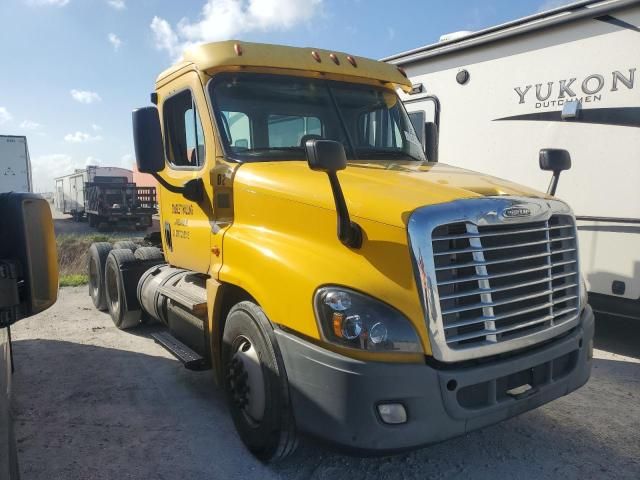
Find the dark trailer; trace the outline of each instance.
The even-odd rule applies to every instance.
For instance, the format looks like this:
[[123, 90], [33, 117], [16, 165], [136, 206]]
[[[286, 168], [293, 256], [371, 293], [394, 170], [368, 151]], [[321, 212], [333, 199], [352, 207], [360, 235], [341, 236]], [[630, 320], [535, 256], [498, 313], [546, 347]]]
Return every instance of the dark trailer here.
[[137, 187], [135, 183], [129, 182], [126, 177], [112, 176], [95, 176], [92, 182], [85, 182], [85, 211], [90, 226], [102, 229], [109, 227], [134, 227], [141, 231], [152, 225], [152, 215], [157, 214], [156, 201], [156, 189], [152, 187]]

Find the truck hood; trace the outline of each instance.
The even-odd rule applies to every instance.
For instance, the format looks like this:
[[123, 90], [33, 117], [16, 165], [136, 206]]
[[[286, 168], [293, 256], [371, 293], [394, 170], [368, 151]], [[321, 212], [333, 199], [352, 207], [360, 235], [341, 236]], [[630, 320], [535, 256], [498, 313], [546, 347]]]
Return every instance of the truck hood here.
[[[546, 198], [545, 194], [511, 182], [477, 172], [466, 170], [440, 163], [425, 163], [406, 161], [359, 161], [350, 163], [346, 169], [338, 173], [350, 215], [400, 227], [405, 226], [411, 213], [419, 207], [467, 198], [507, 195]], [[249, 163], [242, 164], [236, 173], [234, 188], [246, 188], [255, 194], [271, 195], [331, 210], [335, 209], [329, 181], [326, 174], [310, 170], [306, 161], [279, 161], [275, 162]]]

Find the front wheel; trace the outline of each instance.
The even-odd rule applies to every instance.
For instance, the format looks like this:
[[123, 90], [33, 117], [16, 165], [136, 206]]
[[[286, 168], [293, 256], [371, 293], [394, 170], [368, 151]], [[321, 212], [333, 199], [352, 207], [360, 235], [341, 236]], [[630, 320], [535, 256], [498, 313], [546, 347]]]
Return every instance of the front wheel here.
[[298, 445], [294, 420], [290, 404], [288, 384], [283, 362], [270, 324], [262, 309], [252, 302], [245, 301], [238, 304], [231, 309], [224, 328], [222, 352], [226, 394], [233, 420], [240, 437], [246, 446], [256, 457], [265, 462], [283, 459], [292, 453]]

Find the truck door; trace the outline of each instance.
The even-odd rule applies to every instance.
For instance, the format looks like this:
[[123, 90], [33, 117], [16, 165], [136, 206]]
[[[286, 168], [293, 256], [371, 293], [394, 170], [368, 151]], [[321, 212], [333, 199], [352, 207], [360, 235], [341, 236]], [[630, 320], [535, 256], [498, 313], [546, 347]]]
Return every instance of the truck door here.
[[210, 219], [212, 215], [212, 188], [208, 172], [215, 159], [210, 120], [199, 77], [195, 72], [189, 72], [172, 82], [169, 91], [160, 91], [163, 133], [167, 163], [165, 168], [160, 174], [166, 182], [177, 187], [182, 187], [189, 181], [201, 183], [204, 193], [201, 201], [188, 200], [182, 193], [175, 193], [159, 184], [161, 227], [167, 257], [170, 264], [202, 273], [208, 273], [211, 259], [210, 245], [211, 237]]

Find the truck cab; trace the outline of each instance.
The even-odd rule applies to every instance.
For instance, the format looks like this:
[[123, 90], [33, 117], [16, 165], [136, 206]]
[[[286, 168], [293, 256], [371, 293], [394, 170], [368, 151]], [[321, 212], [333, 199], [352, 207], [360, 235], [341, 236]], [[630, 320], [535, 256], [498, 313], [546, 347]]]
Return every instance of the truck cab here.
[[159, 185], [162, 249], [155, 256], [101, 246], [92, 253], [94, 303], [108, 310], [120, 328], [136, 327], [142, 318], [154, 318], [167, 325], [169, 334], [158, 340], [191, 365], [210, 366], [226, 394], [238, 433], [249, 449], [264, 461], [282, 458], [294, 450], [299, 431], [356, 451], [378, 453], [401, 450], [440, 441], [529, 410], [572, 391], [588, 381], [594, 321], [581, 285], [574, 217], [569, 207], [552, 196], [486, 175], [428, 161], [395, 89], [411, 90], [410, 82], [397, 67], [339, 52], [229, 41], [198, 46], [186, 52], [183, 61], [159, 75], [151, 105], [132, 114], [138, 170], [154, 175]]

